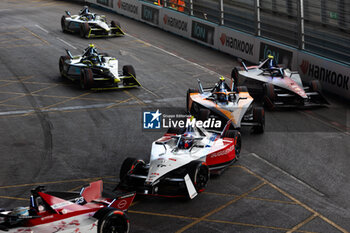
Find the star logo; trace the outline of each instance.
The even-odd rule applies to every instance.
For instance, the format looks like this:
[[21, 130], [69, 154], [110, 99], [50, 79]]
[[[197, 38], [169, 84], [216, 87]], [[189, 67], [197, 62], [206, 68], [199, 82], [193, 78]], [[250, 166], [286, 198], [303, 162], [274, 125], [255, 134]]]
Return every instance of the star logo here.
[[158, 110], [154, 113], [151, 113], [151, 114], [153, 117], [151, 121], [152, 122], [155, 120], [159, 121], [159, 117], [161, 116], [161, 113], [159, 113], [159, 109], [156, 109]]
[[159, 112], [159, 109], [156, 110], [158, 111], [152, 112], [143, 112], [143, 128], [146, 129], [160, 129], [161, 127], [161, 122], [160, 118], [162, 114], [162, 113]]

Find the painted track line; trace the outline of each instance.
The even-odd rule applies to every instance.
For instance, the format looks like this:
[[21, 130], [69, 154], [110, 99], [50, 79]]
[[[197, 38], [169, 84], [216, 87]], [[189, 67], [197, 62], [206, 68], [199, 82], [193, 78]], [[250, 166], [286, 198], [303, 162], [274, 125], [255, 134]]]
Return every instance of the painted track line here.
[[78, 49], [76, 47], [62, 39], [58, 37], [56, 37], [58, 40], [67, 45], [74, 49]]
[[258, 155], [254, 153], [250, 153], [249, 155], [251, 155], [267, 164], [285, 175], [286, 175], [296, 181], [309, 189], [320, 196], [324, 197], [325, 195], [316, 189], [299, 179], [293, 175], [287, 172], [275, 165], [266, 160]]
[[40, 26], [36, 24], [35, 26], [42, 30], [43, 31], [47, 33], [48, 33], [50, 32]]

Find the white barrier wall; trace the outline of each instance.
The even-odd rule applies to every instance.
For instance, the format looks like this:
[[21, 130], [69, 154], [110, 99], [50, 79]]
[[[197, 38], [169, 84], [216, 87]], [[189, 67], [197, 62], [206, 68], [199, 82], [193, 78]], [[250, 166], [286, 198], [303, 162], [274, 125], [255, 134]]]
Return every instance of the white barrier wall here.
[[232, 55], [246, 60], [255, 63], [259, 63], [259, 51], [260, 43], [257, 42], [255, 37], [251, 37], [253, 36], [225, 27], [218, 27], [217, 41], [219, 41], [218, 46], [219, 50]]
[[118, 13], [163, 29], [221, 51], [244, 59], [253, 63], [257, 63], [267, 57], [268, 54], [273, 54], [280, 64], [284, 64], [292, 70], [297, 70], [305, 81], [313, 79], [317, 79], [321, 82], [323, 89], [347, 99], [350, 99], [349, 81], [350, 73], [350, 67], [294, 48], [232, 29], [227, 27], [217, 25], [213, 23], [178, 12], [167, 8], [163, 8], [157, 5], [137, 0], [86, 0], [89, 2], [113, 10]]
[[350, 68], [332, 61], [323, 59], [323, 58], [310, 54], [303, 52], [298, 52], [297, 62], [298, 66], [297, 69], [301, 76], [305, 80], [318, 79], [321, 84], [323, 89], [334, 94], [344, 97], [350, 100], [350, 83], [349, 79], [350, 75]]

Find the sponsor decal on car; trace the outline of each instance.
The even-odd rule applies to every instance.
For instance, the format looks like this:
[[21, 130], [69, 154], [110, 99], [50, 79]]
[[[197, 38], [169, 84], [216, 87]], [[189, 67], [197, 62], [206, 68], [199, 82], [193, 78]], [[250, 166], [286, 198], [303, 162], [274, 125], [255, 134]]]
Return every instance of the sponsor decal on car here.
[[210, 158], [213, 158], [223, 156], [228, 154], [234, 150], [235, 149], [235, 145], [231, 145], [230, 147], [224, 150], [214, 153], [210, 155]]

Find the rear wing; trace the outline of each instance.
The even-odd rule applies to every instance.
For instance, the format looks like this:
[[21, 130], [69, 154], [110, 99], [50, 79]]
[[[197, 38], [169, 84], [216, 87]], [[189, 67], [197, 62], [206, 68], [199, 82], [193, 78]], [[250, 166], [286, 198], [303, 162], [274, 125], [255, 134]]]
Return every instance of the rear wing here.
[[129, 208], [134, 199], [136, 195], [136, 192], [130, 192], [132, 193], [122, 194], [115, 199], [110, 203], [108, 207], [111, 207], [116, 208], [120, 210], [125, 211]]

